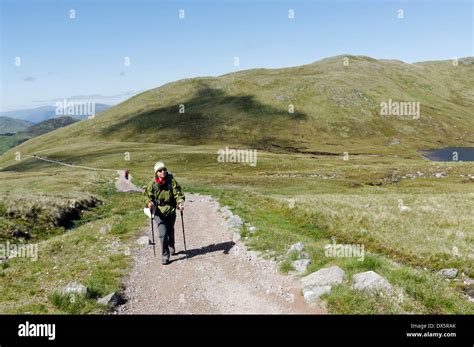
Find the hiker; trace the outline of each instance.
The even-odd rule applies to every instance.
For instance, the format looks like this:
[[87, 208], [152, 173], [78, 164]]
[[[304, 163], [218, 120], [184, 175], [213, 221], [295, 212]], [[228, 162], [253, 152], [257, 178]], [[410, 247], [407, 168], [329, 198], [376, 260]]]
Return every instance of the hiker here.
[[126, 180], [128, 180], [129, 176], [129, 170], [127, 170], [129, 169], [125, 170], [125, 174], [124, 175]]
[[162, 259], [161, 263], [165, 265], [169, 264], [170, 254], [176, 256], [174, 232], [174, 226], [176, 218], [176, 208], [178, 208], [181, 212], [184, 208], [185, 197], [180, 186], [171, 173], [168, 172], [164, 163], [160, 162], [156, 162], [154, 166], [155, 178], [147, 186], [144, 192], [146, 197], [145, 202], [146, 206], [151, 209], [155, 215], [154, 224], [154, 228], [158, 230], [162, 249]]

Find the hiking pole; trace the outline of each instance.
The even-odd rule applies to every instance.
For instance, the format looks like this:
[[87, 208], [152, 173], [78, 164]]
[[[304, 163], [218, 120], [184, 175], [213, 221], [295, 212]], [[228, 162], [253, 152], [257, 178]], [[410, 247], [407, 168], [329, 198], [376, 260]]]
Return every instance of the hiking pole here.
[[152, 238], [151, 242], [149, 239], [149, 244], [153, 245], [153, 250], [155, 258], [156, 256], [155, 242], [154, 235], [154, 225], [153, 227], [154, 214], [152, 212], [152, 208], [150, 208], [150, 216], [151, 226]]
[[183, 214], [183, 210], [180, 210], [181, 219], [182, 223], [183, 239], [184, 243], [184, 247], [186, 254], [186, 259], [187, 257], [187, 252], [186, 243], [185, 234], [184, 223]]

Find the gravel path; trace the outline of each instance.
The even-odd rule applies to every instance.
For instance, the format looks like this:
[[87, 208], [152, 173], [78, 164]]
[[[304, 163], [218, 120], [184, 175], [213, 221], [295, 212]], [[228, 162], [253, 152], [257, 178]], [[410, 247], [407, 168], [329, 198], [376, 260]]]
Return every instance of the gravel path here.
[[120, 192], [143, 192], [143, 189], [137, 187], [131, 182], [133, 178], [133, 177], [130, 173], [129, 176], [129, 180], [125, 179], [125, 171], [123, 170], [117, 170], [118, 177], [117, 175], [115, 185], [117, 191]]
[[247, 250], [240, 241], [232, 242], [232, 233], [222, 226], [224, 219], [219, 210], [219, 202], [208, 196], [188, 194], [184, 214], [187, 248], [187, 253], [183, 248], [181, 220], [178, 214], [175, 228], [177, 255], [171, 257], [171, 264], [164, 266], [160, 263], [159, 245], [157, 241], [157, 258], [153, 256], [152, 248], [147, 244], [151, 229], [146, 222], [137, 242], [141, 243], [134, 252], [134, 267], [125, 284], [126, 288], [125, 293], [127, 304], [118, 307], [116, 314], [194, 314], [285, 313], [310, 314], [324, 312], [305, 304], [301, 295], [298, 282], [295, 278], [278, 274], [275, 262], [258, 258], [257, 254]]

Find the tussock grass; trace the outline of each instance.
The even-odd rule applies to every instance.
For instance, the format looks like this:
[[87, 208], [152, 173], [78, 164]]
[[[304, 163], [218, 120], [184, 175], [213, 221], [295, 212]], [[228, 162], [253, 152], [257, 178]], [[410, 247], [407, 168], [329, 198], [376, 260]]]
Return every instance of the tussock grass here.
[[[280, 271], [285, 273], [292, 271], [291, 262], [294, 258], [291, 254], [287, 256], [286, 251], [291, 244], [301, 241], [305, 244], [305, 251], [309, 253], [312, 261], [308, 269], [309, 273], [331, 265], [338, 265], [346, 271], [346, 280], [342, 285], [336, 286], [332, 292], [322, 297], [327, 301], [329, 311], [334, 313], [369, 314], [389, 313], [474, 314], [474, 305], [468, 302], [454, 283], [445, 282], [433, 271], [440, 263], [436, 252], [442, 252], [443, 248], [437, 249], [425, 242], [421, 245], [412, 245], [409, 239], [395, 233], [384, 248], [376, 248], [377, 242], [383, 245], [387, 240], [384, 235], [370, 231], [368, 235], [349, 238], [343, 233], [356, 227], [363, 221], [367, 222], [366, 218], [355, 217], [342, 219], [350, 212], [355, 213], [356, 209], [341, 208], [349, 201], [366, 200], [349, 194], [345, 201], [333, 205], [332, 213], [327, 209], [320, 209], [320, 205], [330, 204], [322, 196], [315, 209], [315, 203], [304, 198], [296, 199], [295, 207], [290, 209], [287, 202], [280, 197], [274, 198], [236, 189], [228, 190], [213, 188], [195, 187], [197, 191], [210, 193], [219, 196], [221, 203], [230, 206], [234, 212], [258, 227], [258, 232], [254, 234], [246, 234], [248, 246], [280, 261]], [[353, 274], [366, 271], [374, 271], [387, 278], [394, 287], [393, 294], [384, 296], [368, 294], [351, 289]], [[338, 243], [362, 243], [365, 247], [365, 255], [363, 261], [353, 258], [332, 258], [325, 255], [324, 246], [332, 243], [331, 236], [335, 236]], [[402, 246], [416, 250], [421, 249], [432, 256], [427, 259], [411, 258], [408, 252], [402, 260], [398, 252], [389, 247]], [[460, 258], [457, 264], [463, 269], [469, 269], [468, 258]], [[376, 194], [375, 202], [379, 202], [378, 208], [383, 209], [384, 194]], [[450, 257], [444, 265], [449, 265]], [[384, 215], [376, 218], [384, 219]], [[268, 252], [276, 249], [276, 253]]]
[[[461, 194], [453, 193], [449, 194], [426, 193], [422, 195], [416, 194], [411, 194], [407, 191], [398, 193], [352, 195], [344, 194], [321, 194], [316, 197], [303, 196], [297, 199], [300, 207], [308, 211], [317, 211], [318, 223], [324, 227], [341, 242], [360, 243], [371, 249], [392, 255], [395, 258], [414, 265], [436, 269], [448, 267], [455, 267], [468, 274], [474, 274], [474, 256], [472, 249], [474, 234], [474, 221], [471, 215], [473, 205], [465, 202], [474, 201], [474, 192]], [[399, 199], [412, 210], [406, 212], [400, 211], [398, 204]]]

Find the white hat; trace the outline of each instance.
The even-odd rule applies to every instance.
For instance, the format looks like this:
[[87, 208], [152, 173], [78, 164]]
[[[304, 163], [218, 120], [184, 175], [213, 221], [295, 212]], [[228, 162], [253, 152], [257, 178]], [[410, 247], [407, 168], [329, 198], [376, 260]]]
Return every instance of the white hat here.
[[156, 173], [158, 170], [166, 168], [165, 164], [162, 162], [156, 162], [154, 166], [154, 172]]

